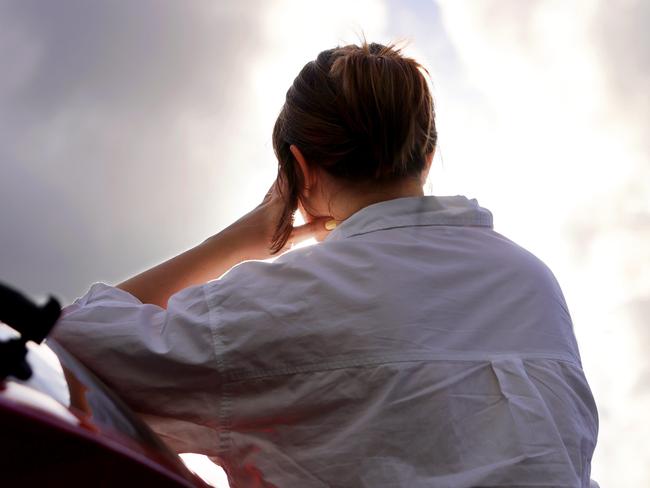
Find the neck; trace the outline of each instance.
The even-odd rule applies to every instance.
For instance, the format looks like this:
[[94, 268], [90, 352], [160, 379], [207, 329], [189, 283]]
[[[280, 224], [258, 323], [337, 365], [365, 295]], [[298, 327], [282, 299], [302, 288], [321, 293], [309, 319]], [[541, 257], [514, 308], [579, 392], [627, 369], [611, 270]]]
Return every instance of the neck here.
[[411, 178], [406, 178], [398, 182], [392, 182], [388, 185], [381, 187], [376, 186], [354, 187], [347, 189], [341, 189], [334, 194], [331, 203], [331, 216], [338, 221], [342, 221], [346, 219], [356, 212], [369, 205], [398, 198], [422, 196], [424, 195], [421, 181]]

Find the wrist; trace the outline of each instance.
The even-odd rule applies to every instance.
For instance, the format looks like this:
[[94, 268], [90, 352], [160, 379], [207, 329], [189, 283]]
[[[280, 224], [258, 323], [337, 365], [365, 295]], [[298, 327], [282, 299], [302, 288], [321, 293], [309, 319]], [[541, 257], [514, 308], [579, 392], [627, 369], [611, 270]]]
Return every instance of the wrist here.
[[202, 245], [209, 248], [215, 252], [221, 259], [227, 261], [232, 267], [242, 261], [254, 259], [265, 259], [258, 256], [261, 254], [253, 245], [254, 240], [250, 235], [250, 231], [243, 227], [235, 224], [233, 224], [205, 240]]

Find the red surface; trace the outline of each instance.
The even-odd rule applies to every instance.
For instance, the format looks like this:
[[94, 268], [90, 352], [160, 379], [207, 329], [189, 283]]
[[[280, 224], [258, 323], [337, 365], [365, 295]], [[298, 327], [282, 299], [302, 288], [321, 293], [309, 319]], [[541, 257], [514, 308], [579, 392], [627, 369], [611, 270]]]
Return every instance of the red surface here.
[[204, 487], [208, 486], [187, 470], [181, 468], [177, 472], [153, 461], [131, 446], [100, 435], [81, 426], [74, 426], [43, 411], [16, 403], [0, 396], [0, 487], [58, 487], [150, 487], [172, 488], [187, 487]]

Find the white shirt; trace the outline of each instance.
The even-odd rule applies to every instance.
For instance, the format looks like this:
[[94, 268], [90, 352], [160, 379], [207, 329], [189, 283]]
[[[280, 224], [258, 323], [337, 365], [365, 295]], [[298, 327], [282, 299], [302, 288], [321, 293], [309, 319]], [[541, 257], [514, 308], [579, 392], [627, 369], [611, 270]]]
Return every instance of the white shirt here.
[[445, 487], [512, 486], [587, 487], [598, 430], [598, 412], [583, 370], [571, 319], [562, 291], [551, 270], [533, 254], [493, 230], [492, 212], [461, 195], [399, 198], [366, 206], [343, 222], [320, 243], [288, 252], [273, 261], [243, 261], [218, 279], [179, 291], [170, 298], [167, 309], [143, 303], [127, 292], [99, 282], [67, 308], [52, 335], [91, 367], [178, 452], [206, 453], [226, 470], [232, 487]]

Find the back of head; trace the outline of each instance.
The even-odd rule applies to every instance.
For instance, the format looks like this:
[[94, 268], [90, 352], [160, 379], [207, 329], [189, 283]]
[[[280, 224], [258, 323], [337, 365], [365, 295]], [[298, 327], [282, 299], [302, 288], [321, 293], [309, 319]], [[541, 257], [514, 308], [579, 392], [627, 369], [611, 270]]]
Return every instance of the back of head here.
[[289, 148], [293, 144], [298, 147], [310, 165], [317, 166], [342, 183], [384, 183], [408, 177], [417, 177], [424, 168], [426, 155], [434, 151], [437, 141], [433, 100], [423, 70], [428, 75], [428, 71], [412, 58], [405, 57], [395, 45], [369, 44], [364, 40], [360, 46], [352, 44], [323, 51], [303, 67], [286, 94], [286, 100], [273, 129], [273, 147], [279, 163], [277, 179], [285, 179], [289, 194], [283, 195], [285, 208], [273, 240], [273, 251], [283, 248], [291, 232], [293, 218], [304, 183], [303, 175]]

